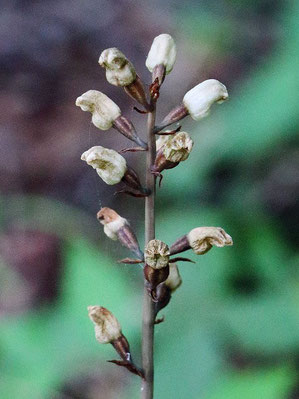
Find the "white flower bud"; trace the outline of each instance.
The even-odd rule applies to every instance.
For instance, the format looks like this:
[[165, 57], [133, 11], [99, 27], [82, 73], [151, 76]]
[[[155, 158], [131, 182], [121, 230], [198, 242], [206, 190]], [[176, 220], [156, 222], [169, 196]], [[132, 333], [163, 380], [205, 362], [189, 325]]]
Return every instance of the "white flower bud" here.
[[145, 262], [146, 264], [154, 269], [161, 269], [167, 266], [169, 262], [169, 249], [167, 245], [163, 242], [159, 240], [154, 239], [150, 241], [149, 242], [145, 249]]
[[177, 266], [175, 263], [169, 263], [169, 275], [165, 282], [165, 284], [170, 290], [172, 294], [182, 283], [182, 280]]
[[190, 90], [186, 93], [183, 99], [183, 103], [190, 115], [194, 120], [199, 120], [207, 116], [209, 113], [211, 106], [216, 102], [220, 104], [221, 103], [228, 98], [228, 93], [226, 87], [221, 83], [217, 80], [213, 79], [209, 79], [199, 84]]
[[113, 185], [119, 183], [122, 179], [127, 169], [126, 160], [116, 151], [99, 146], [94, 146], [82, 154], [81, 159], [94, 168], [97, 172], [100, 177], [109, 185]]
[[175, 163], [183, 161], [188, 158], [193, 146], [193, 142], [191, 138], [188, 133], [184, 132], [179, 132], [175, 134], [167, 136], [165, 136], [169, 138], [165, 142], [162, 148], [162, 152], [167, 160]]
[[111, 128], [115, 120], [121, 115], [121, 111], [119, 107], [108, 97], [104, 94], [98, 91], [94, 90], [90, 90], [78, 97], [76, 101], [76, 105], [80, 107], [84, 111], [88, 111], [92, 113], [92, 121], [94, 125], [98, 128], [102, 130], [107, 130]]
[[99, 342], [104, 344], [113, 342], [118, 339], [122, 336], [121, 327], [119, 323], [113, 314], [104, 307], [96, 306], [88, 306], [88, 313], [89, 317], [94, 324], [95, 328], [95, 332], [96, 338]]
[[188, 233], [187, 238], [190, 246], [197, 255], [201, 255], [206, 253], [208, 251], [214, 246], [220, 247], [229, 246], [233, 245], [232, 237], [225, 232], [222, 228], [218, 227], [199, 227], [192, 230]]
[[161, 34], [154, 39], [146, 61], [146, 66], [150, 72], [153, 72], [154, 68], [159, 65], [164, 65], [166, 74], [170, 73], [173, 68], [176, 58], [176, 46], [174, 41], [172, 37], [168, 34]]
[[119, 49], [115, 48], [110, 48], [103, 51], [99, 59], [99, 64], [106, 69], [106, 77], [108, 82], [113, 85], [118, 86], [127, 86], [131, 84], [136, 78], [136, 72], [134, 67], [132, 64]]
[[104, 225], [104, 232], [109, 238], [113, 240], [117, 240], [118, 239], [118, 235], [117, 234], [120, 229], [125, 226], [129, 224], [127, 220], [119, 215], [119, 214], [112, 209], [111, 208], [103, 207], [98, 213], [97, 217], [101, 224]]

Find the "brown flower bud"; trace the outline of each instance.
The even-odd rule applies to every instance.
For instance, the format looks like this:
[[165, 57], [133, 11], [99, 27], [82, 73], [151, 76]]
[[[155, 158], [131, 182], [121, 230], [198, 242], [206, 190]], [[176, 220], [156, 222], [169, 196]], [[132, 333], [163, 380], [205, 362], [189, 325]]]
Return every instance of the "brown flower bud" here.
[[97, 218], [104, 227], [104, 232], [107, 236], [113, 240], [119, 240], [121, 244], [137, 255], [139, 259], [143, 260], [143, 254], [139, 247], [137, 239], [127, 219], [123, 218], [116, 212], [112, 209], [104, 207], [97, 213]]
[[164, 267], [160, 269], [155, 269], [150, 266], [147, 263], [144, 268], [144, 276], [145, 278], [149, 283], [150, 290], [154, 290], [157, 286], [166, 280], [169, 274], [169, 266], [167, 265]]
[[188, 234], [181, 237], [170, 247], [170, 254], [173, 255], [187, 250], [192, 248], [194, 252], [198, 255], [202, 255], [209, 251], [213, 246], [221, 247], [234, 245], [231, 236], [226, 233], [222, 228], [218, 227], [199, 227], [190, 231]]

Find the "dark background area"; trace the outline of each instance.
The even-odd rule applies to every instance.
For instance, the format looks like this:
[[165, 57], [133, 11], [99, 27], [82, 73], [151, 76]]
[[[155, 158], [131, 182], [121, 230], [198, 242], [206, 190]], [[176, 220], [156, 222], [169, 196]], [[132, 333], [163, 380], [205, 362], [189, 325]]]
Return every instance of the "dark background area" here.
[[[145, 137], [145, 117], [133, 111], [134, 102], [119, 88], [109, 85], [97, 61], [102, 49], [116, 46], [132, 61], [145, 84], [149, 86], [151, 77], [144, 65], [153, 37], [161, 33], [171, 33], [177, 44], [177, 60], [173, 71], [166, 78], [159, 101], [158, 120], [180, 102], [186, 91], [204, 79], [215, 78], [227, 85], [230, 101], [213, 108], [210, 117], [199, 122], [185, 119], [182, 127], [191, 134], [195, 144], [189, 160], [166, 172], [157, 196], [157, 237], [169, 244], [196, 226], [222, 226], [234, 239], [234, 247], [213, 250], [202, 257], [191, 256], [197, 265], [179, 264], [183, 283], [163, 313], [167, 320], [156, 328], [156, 398], [221, 399], [298, 399], [299, 306], [298, 239], [299, 150], [298, 145], [298, 50], [299, 42], [298, 3], [290, 1], [247, 0], [129, 1], [80, 0], [38, 1], [3, 0], [0, 17], [0, 205], [0, 394], [1, 398], [106, 399], [139, 397], [139, 379], [105, 361], [114, 357], [113, 348], [96, 343], [86, 307], [97, 304], [105, 306], [115, 314], [131, 344], [134, 357], [140, 364], [142, 270], [133, 266], [121, 266], [115, 261], [130, 254], [105, 236], [94, 215], [101, 206], [110, 206], [129, 220], [143, 242], [143, 199], [114, 196], [115, 187], [107, 185], [79, 158], [90, 146], [99, 145], [118, 150], [128, 146], [128, 141], [113, 130], [101, 132], [90, 123], [90, 115], [75, 107], [75, 98], [90, 89], [102, 90], [119, 105], [124, 115], [133, 121], [141, 137]], [[143, 177], [145, 155], [138, 153], [124, 156]]]

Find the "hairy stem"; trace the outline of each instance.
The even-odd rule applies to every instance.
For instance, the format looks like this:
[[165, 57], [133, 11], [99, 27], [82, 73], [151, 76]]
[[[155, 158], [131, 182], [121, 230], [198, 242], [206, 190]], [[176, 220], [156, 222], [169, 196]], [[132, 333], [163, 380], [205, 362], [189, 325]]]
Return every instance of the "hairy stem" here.
[[[154, 324], [155, 318], [154, 303], [148, 294], [145, 286], [144, 288], [143, 311], [142, 342], [142, 364], [145, 376], [142, 386], [141, 397], [143, 399], [153, 399], [154, 375], [154, 361], [153, 357], [154, 347]], [[151, 194], [145, 199], [145, 245], [151, 240], [155, 238], [155, 177], [151, 172], [150, 168], [154, 163], [156, 152], [155, 134], [154, 136], [153, 131], [155, 124], [155, 106], [154, 110], [148, 114], [147, 129], [148, 148], [146, 162], [146, 187], [151, 190]]]

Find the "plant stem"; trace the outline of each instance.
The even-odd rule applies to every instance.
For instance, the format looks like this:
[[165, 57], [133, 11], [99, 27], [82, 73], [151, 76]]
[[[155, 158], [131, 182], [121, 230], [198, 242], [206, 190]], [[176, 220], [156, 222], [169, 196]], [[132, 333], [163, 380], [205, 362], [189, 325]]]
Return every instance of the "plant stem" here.
[[[144, 399], [153, 399], [154, 375], [154, 360], [153, 356], [154, 350], [154, 325], [155, 317], [154, 304], [147, 291], [146, 287], [144, 287], [143, 312], [142, 339], [142, 364], [145, 375], [142, 385], [141, 398]], [[155, 134], [154, 136], [153, 131], [155, 124], [155, 107], [154, 110], [148, 114], [147, 129], [148, 148], [146, 162], [146, 187], [151, 190], [151, 194], [145, 198], [145, 246], [151, 240], [155, 238], [155, 177], [151, 172], [150, 168], [154, 163], [156, 152]]]

